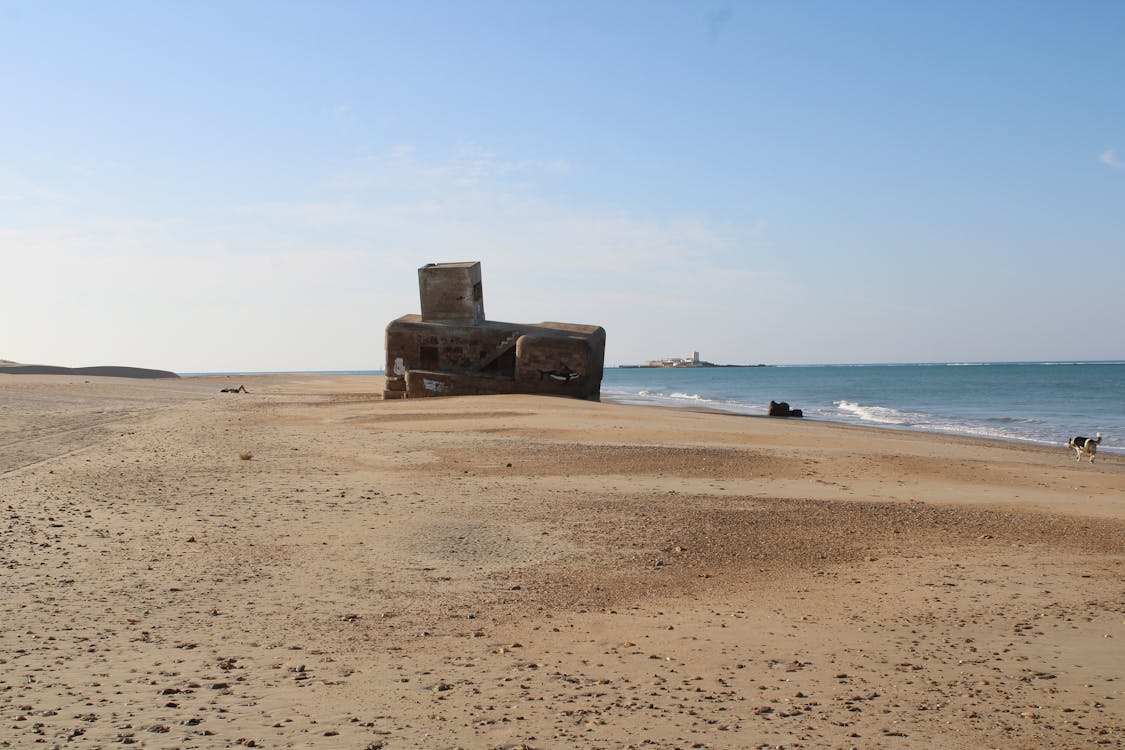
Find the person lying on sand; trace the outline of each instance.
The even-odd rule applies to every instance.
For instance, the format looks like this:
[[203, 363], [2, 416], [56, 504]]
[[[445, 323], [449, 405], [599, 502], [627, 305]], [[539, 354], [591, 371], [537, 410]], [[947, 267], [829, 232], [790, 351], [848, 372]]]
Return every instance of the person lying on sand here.
[[225, 388], [221, 389], [221, 393], [249, 393], [245, 386], [240, 384], [237, 388]]

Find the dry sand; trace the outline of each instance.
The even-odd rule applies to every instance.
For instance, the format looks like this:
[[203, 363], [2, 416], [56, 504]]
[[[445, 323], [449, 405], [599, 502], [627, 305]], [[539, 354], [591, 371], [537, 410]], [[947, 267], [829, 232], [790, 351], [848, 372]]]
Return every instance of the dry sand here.
[[[600, 748], [1121, 748], [1125, 732], [1125, 458], [1102, 454], [1095, 464], [1077, 464], [1070, 451], [842, 426], [519, 396], [381, 402], [381, 377], [290, 376], [140, 380], [29, 375], [0, 377], [0, 747], [51, 747]], [[218, 393], [243, 382], [251, 394]]]

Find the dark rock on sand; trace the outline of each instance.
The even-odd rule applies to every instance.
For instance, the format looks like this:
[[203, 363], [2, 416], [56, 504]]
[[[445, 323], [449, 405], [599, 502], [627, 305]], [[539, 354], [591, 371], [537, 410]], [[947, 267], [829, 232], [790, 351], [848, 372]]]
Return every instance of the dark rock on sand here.
[[776, 402], [771, 400], [768, 412], [768, 416], [791, 417], [803, 417], [803, 413], [801, 409], [791, 409], [787, 402]]

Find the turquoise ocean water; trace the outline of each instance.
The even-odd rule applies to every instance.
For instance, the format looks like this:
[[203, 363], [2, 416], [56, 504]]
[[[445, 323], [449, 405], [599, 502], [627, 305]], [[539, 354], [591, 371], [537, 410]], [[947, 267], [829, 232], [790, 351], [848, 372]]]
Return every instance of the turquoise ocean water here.
[[[1071, 436], [1104, 433], [1099, 451], [1125, 454], [1125, 361], [1102, 362], [1055, 362], [837, 365], [670, 369], [658, 368], [606, 368], [602, 385], [602, 399], [623, 403], [676, 407], [703, 407], [741, 414], [765, 415], [770, 400], [787, 401], [791, 407], [802, 409], [806, 418], [872, 426], [999, 439], [1046, 445], [1063, 445]], [[383, 374], [380, 370], [311, 371], [307, 374]]]
[[1072, 435], [1104, 434], [1099, 450], [1125, 454], [1125, 361], [1105, 362], [963, 363], [937, 364], [781, 366], [742, 368], [693, 368], [689, 369], [607, 368], [602, 386], [602, 398], [619, 402], [674, 407], [708, 407], [741, 414], [765, 414], [770, 400], [788, 401], [791, 407], [802, 409], [806, 418], [873, 426], [1000, 439], [1039, 444], [1064, 444]]

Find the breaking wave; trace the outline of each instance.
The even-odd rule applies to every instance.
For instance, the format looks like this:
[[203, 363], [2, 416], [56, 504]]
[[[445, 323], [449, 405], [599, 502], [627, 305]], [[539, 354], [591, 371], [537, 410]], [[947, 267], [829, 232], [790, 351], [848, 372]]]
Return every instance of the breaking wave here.
[[925, 415], [898, 410], [890, 407], [878, 406], [868, 406], [846, 401], [838, 401], [834, 404], [842, 411], [866, 422], [907, 426], [917, 424], [925, 420]]

